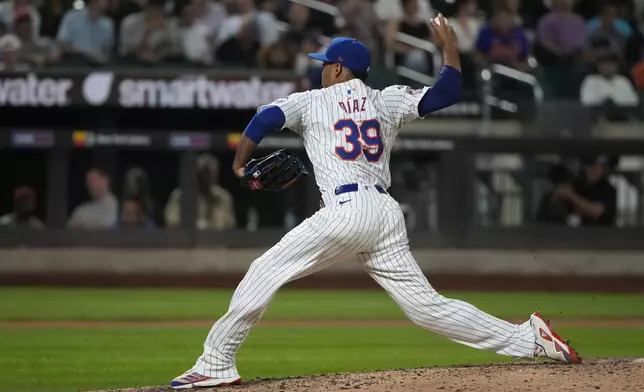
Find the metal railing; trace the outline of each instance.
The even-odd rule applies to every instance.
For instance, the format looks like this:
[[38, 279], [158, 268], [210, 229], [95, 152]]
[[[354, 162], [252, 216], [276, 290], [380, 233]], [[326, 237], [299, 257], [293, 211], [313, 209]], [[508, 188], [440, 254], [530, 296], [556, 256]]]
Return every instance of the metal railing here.
[[[494, 74], [501, 75], [529, 85], [532, 89], [535, 100], [539, 104], [543, 99], [543, 90], [535, 77], [528, 73], [499, 64], [493, 64], [487, 69], [483, 70], [481, 75], [484, 83], [483, 106], [483, 120], [482, 133], [484, 133], [491, 118], [491, 107], [497, 107], [504, 111], [516, 113], [518, 109], [516, 103], [497, 98], [493, 94], [490, 82]], [[408, 45], [414, 48], [422, 50], [431, 55], [433, 66], [433, 75], [424, 73], [404, 66], [395, 64], [395, 54], [389, 47], [385, 55], [385, 64], [388, 69], [394, 72], [399, 76], [426, 85], [433, 84], [442, 66], [443, 61], [441, 52], [433, 43], [404, 33], [398, 32], [395, 37], [396, 42]], [[299, 4], [335, 17], [338, 24], [343, 25], [344, 21], [338, 8], [332, 5], [316, 0], [288, 0], [294, 3]], [[536, 61], [532, 57], [529, 61], [532, 67], [536, 66]]]
[[491, 74], [496, 74], [504, 76], [529, 85], [531, 86], [533, 91], [534, 97], [537, 102], [541, 102], [543, 99], [543, 91], [536, 77], [531, 74], [500, 64], [493, 64], [490, 68]]
[[392, 50], [388, 49], [385, 55], [385, 64], [389, 69], [393, 70], [399, 75], [423, 84], [432, 84], [436, 77], [436, 73], [442, 68], [442, 55], [439, 49], [432, 43], [404, 33], [398, 32], [395, 37], [397, 42], [402, 43], [427, 52], [431, 55], [433, 66], [434, 75], [431, 75], [416, 71], [401, 65], [396, 66], [395, 61], [395, 54]]
[[[482, 104], [482, 121], [478, 132], [482, 136], [489, 134], [492, 120], [492, 108], [496, 107], [506, 112], [517, 113], [519, 109], [517, 103], [496, 97], [493, 90], [492, 83], [492, 79], [494, 75], [498, 75], [515, 80], [515, 81], [529, 85], [533, 92], [533, 96], [536, 104], [542, 103], [543, 97], [543, 91], [536, 77], [528, 73], [500, 64], [493, 64], [481, 71], [483, 103]], [[536, 65], [536, 61], [532, 59], [528, 62]]]
[[[431, 55], [434, 66], [434, 73], [438, 72], [442, 65], [442, 56], [437, 47], [430, 42], [414, 37], [410, 35], [398, 32], [396, 35], [396, 41], [427, 52]], [[385, 63], [386, 67], [400, 76], [406, 78], [413, 80], [418, 83], [429, 84], [433, 83], [436, 75], [431, 75], [416, 71], [404, 66], [396, 66], [394, 59], [395, 54], [389, 48], [385, 56]], [[337, 7], [315, 0], [289, 0], [290, 2], [303, 5], [315, 10], [328, 14], [336, 18], [338, 24], [341, 26], [345, 23], [339, 10]]]
[[293, 3], [300, 4], [324, 13], [331, 15], [335, 17], [339, 17], [340, 13], [339, 9], [335, 6], [328, 4], [315, 0], [288, 0]]

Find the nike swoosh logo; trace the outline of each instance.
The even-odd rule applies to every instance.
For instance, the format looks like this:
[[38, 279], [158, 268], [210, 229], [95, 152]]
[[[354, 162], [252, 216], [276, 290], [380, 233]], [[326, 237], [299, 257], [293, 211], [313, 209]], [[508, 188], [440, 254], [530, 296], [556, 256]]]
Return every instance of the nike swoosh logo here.
[[347, 200], [345, 201], [340, 201], [339, 204], [342, 205], [346, 203], [351, 201], [352, 200]]

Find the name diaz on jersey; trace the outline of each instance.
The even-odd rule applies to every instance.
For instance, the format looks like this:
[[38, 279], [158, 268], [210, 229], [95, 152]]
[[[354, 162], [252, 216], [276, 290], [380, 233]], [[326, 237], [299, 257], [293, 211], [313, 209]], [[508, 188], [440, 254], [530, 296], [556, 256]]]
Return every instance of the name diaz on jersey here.
[[346, 103], [344, 102], [338, 102], [339, 106], [343, 109], [344, 112], [349, 113], [364, 112], [366, 111], [365, 107], [367, 99], [365, 96], [360, 99], [347, 99]]

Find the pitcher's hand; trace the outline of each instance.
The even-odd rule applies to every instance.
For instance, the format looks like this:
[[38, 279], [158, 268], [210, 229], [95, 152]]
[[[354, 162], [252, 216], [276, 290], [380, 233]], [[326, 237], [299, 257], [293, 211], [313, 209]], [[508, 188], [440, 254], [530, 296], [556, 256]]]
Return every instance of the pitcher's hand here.
[[458, 50], [458, 42], [456, 36], [452, 27], [448, 24], [447, 20], [440, 12], [437, 17], [431, 20], [430, 25], [433, 31], [433, 40], [436, 45], [443, 51]]

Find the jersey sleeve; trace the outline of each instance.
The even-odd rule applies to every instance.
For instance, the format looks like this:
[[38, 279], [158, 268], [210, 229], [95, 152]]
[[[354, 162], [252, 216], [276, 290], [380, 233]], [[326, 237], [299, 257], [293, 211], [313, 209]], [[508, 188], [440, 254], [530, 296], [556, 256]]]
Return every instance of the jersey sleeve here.
[[421, 118], [418, 109], [419, 104], [423, 97], [430, 87], [426, 86], [421, 89], [414, 89], [408, 86], [399, 85], [395, 85], [387, 88], [382, 91], [382, 95], [389, 110], [389, 114], [393, 117], [393, 121], [399, 125], [405, 124], [417, 119]]
[[285, 123], [282, 129], [288, 129], [298, 134], [302, 135], [304, 128], [304, 124], [307, 117], [307, 112], [310, 100], [309, 92], [303, 92], [301, 93], [293, 93], [287, 97], [278, 99], [271, 103], [258, 108], [258, 113], [268, 106], [277, 106], [283, 111], [285, 118]]

